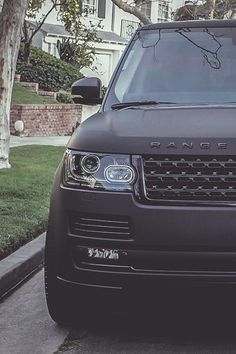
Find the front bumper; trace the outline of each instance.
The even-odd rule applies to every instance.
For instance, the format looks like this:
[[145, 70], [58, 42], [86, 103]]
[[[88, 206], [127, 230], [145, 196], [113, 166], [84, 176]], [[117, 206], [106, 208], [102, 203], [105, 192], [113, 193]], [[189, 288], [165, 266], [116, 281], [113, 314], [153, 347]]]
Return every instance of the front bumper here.
[[[61, 169], [59, 169], [56, 176], [52, 196], [48, 231], [47, 238], [53, 244], [54, 252], [53, 260], [58, 278], [61, 282], [85, 286], [121, 290], [131, 288], [135, 286], [140, 287], [148, 285], [157, 286], [161, 283], [193, 283], [236, 284], [236, 207], [164, 206], [144, 205], [138, 202], [132, 194], [104, 192], [82, 191], [66, 188], [61, 185]], [[71, 232], [70, 221], [71, 214], [81, 213], [129, 217], [131, 224], [133, 236], [126, 240], [112, 238], [82, 237]], [[89, 247], [113, 250], [117, 250], [121, 256], [118, 261], [101, 260], [83, 257]]]

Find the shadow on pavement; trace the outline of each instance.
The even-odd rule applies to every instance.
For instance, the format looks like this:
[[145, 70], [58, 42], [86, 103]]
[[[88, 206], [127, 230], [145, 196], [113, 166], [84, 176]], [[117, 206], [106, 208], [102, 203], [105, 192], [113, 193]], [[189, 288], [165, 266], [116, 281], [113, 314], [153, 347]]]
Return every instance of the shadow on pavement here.
[[70, 353], [149, 353], [165, 352], [192, 353], [207, 352], [236, 353], [236, 290], [228, 287], [224, 289], [216, 288], [189, 288], [180, 290], [170, 286], [163, 291], [133, 292], [126, 301], [114, 301], [112, 305], [113, 313], [106, 313], [106, 304], [104, 304], [104, 312], [95, 313], [87, 322], [78, 324], [77, 328], [73, 328], [66, 343], [80, 343], [78, 348], [76, 344], [72, 345]]

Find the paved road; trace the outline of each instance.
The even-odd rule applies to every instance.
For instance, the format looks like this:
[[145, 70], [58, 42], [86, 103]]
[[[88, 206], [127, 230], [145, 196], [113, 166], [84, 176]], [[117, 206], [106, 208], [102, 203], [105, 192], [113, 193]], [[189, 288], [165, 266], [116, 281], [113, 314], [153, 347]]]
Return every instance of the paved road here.
[[[0, 354], [51, 354], [55, 353], [78, 354], [141, 354], [146, 353], [150, 354], [159, 353], [236, 353], [236, 315], [232, 311], [232, 307], [235, 303], [236, 297], [231, 292], [221, 293], [208, 293], [203, 289], [200, 294], [195, 291], [178, 293], [169, 292], [163, 296], [147, 301], [149, 307], [144, 307], [143, 300], [136, 302], [132, 301], [132, 306], [123, 306], [124, 311], [113, 316], [97, 318], [89, 325], [78, 324], [77, 328], [68, 329], [57, 326], [48, 316], [43, 293], [43, 273], [41, 271], [31, 279], [0, 305]], [[151, 294], [147, 294], [149, 300]]]
[[64, 340], [68, 333], [68, 328], [63, 328], [58, 326], [50, 319], [46, 309], [43, 286], [43, 271], [41, 271], [32, 278], [20, 288], [17, 290], [2, 303], [0, 305], [0, 354], [53, 354]]
[[[114, 316], [108, 320], [97, 319], [95, 323], [85, 327], [77, 328], [72, 329], [64, 344], [56, 354], [137, 354], [176, 353], [183, 354], [236, 353], [236, 326], [235, 315], [231, 311], [231, 305], [235, 303], [236, 297], [229, 299], [228, 294], [220, 294], [217, 298], [209, 294], [205, 294], [205, 289], [199, 299], [198, 295], [194, 292], [189, 296], [185, 293], [180, 294], [170, 293], [156, 301], [152, 299], [149, 302], [149, 293], [147, 297], [148, 307], [144, 307], [142, 301], [133, 306], [132, 311], [130, 307], [126, 308], [125, 314]], [[225, 306], [221, 307], [222, 302]]]

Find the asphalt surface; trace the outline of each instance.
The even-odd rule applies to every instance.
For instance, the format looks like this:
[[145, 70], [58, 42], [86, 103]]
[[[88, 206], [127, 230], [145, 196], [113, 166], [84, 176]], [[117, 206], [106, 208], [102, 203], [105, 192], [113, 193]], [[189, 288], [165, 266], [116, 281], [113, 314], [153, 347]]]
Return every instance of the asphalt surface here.
[[33, 277], [0, 304], [0, 354], [53, 354], [63, 342], [69, 332], [68, 328], [64, 328], [60, 327], [53, 322], [48, 315], [44, 296], [43, 279], [43, 272], [42, 270]]
[[13, 354], [51, 354], [55, 353], [78, 354], [112, 354], [119, 353], [123, 354], [162, 353], [236, 353], [236, 312], [234, 311], [236, 298], [235, 293], [229, 289], [223, 292], [217, 289], [209, 292], [205, 289], [198, 290], [194, 288], [190, 291], [169, 290], [155, 295], [144, 290], [145, 295], [137, 293], [127, 303], [123, 303], [120, 310], [111, 315], [105, 313], [95, 317], [89, 322], [85, 324], [79, 322], [75, 328], [63, 328], [55, 324], [49, 317], [45, 304], [43, 284], [43, 271], [42, 270], [0, 304], [0, 353]]
[[107, 353], [112, 354], [175, 353], [188, 354], [199, 353], [203, 354], [214, 353], [236, 353], [236, 330], [235, 315], [231, 310], [231, 305], [234, 304], [236, 297], [230, 299], [227, 293], [218, 294], [214, 299], [214, 294], [206, 294], [204, 289], [200, 298], [195, 290], [189, 294], [181, 291], [178, 295], [172, 292], [155, 299], [153, 297], [149, 302], [149, 293], [145, 302], [141, 300], [126, 307], [125, 313], [121, 313], [108, 318], [102, 316], [98, 319], [86, 326], [80, 325], [80, 328], [73, 328], [70, 332], [65, 342], [57, 353], [76, 354], [102, 354]]

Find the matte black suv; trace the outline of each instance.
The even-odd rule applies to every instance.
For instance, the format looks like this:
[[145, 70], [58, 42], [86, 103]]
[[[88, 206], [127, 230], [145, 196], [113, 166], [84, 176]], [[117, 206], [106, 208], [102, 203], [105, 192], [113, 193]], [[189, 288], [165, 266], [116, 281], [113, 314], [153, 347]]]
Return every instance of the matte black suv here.
[[70, 140], [63, 160], [56, 173], [52, 196], [46, 246], [45, 265], [46, 292], [49, 311], [53, 319], [61, 324], [71, 322], [75, 306], [88, 309], [98, 294], [124, 293], [130, 289], [152, 285], [157, 286], [162, 282], [222, 284], [236, 284], [236, 21], [217, 21], [201, 21], [154, 24], [138, 29], [123, 55], [111, 81], [104, 99], [100, 99], [101, 83], [97, 78], [85, 78], [75, 83], [72, 88], [75, 102], [85, 104], [102, 103], [100, 111], [82, 123]]

